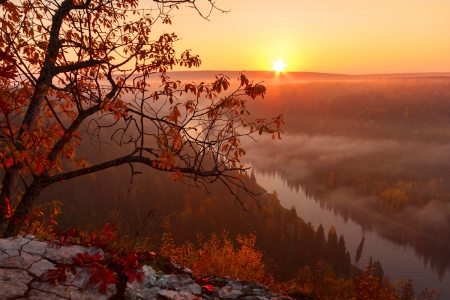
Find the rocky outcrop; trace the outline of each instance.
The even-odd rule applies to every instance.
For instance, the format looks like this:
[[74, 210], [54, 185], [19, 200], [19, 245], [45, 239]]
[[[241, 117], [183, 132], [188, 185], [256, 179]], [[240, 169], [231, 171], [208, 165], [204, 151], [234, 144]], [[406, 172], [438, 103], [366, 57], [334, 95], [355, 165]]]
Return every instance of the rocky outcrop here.
[[93, 254], [98, 253], [104, 255], [103, 251], [98, 248], [89, 248], [78, 246], [55, 248], [49, 246], [47, 242], [36, 240], [31, 236], [26, 236], [19, 238], [0, 239], [0, 299], [33, 299], [37, 300], [44, 299], [107, 299], [116, 293], [115, 286], [109, 285], [104, 295], [100, 293], [97, 287], [87, 285], [90, 274], [86, 268], [76, 267], [76, 275], [70, 274], [65, 282], [59, 282], [57, 285], [42, 281], [38, 279], [42, 274], [51, 269], [55, 269], [57, 264], [68, 264], [72, 263], [72, 257], [79, 253], [86, 253]]
[[74, 266], [74, 273], [65, 271], [66, 280], [49, 283], [40, 279], [41, 275], [51, 269], [57, 269], [57, 264], [73, 264], [72, 257], [78, 253], [99, 254], [104, 255], [102, 250], [94, 247], [88, 248], [80, 246], [52, 247], [48, 242], [35, 239], [32, 235], [6, 239], [0, 239], [0, 300], [8, 299], [29, 299], [38, 300], [69, 299], [93, 299], [97, 300], [108, 299], [163, 299], [167, 300], [220, 299], [239, 299], [252, 300], [275, 299], [292, 299], [279, 294], [273, 294], [268, 287], [256, 283], [234, 280], [227, 277], [213, 277], [205, 279], [198, 279], [193, 276], [189, 269], [178, 267], [180, 274], [158, 274], [149, 266], [143, 266], [144, 275], [141, 283], [136, 281], [126, 284], [125, 292], [118, 294], [115, 284], [108, 284], [105, 293], [101, 293], [98, 288], [99, 282], [93, 285], [89, 284], [90, 273], [89, 268]]

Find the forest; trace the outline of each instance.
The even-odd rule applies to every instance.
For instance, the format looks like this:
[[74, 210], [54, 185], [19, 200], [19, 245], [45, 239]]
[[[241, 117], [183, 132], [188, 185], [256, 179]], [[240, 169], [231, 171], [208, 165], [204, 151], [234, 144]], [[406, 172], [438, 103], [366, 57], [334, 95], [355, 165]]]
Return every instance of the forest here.
[[[415, 247], [417, 255], [423, 256], [442, 277], [450, 263], [445, 253], [449, 248], [448, 239], [450, 220], [449, 202], [450, 192], [448, 184], [450, 177], [448, 142], [450, 126], [448, 115], [450, 110], [449, 79], [445, 77], [420, 77], [416, 78], [402, 78], [359, 80], [338, 80], [286, 85], [270, 89], [271, 93], [264, 100], [264, 106], [254, 105], [253, 109], [263, 114], [278, 109], [283, 111], [286, 121], [286, 135], [282, 148], [268, 139], [262, 139], [257, 147], [249, 145], [252, 155], [245, 158], [261, 172], [279, 173], [291, 188], [303, 190], [310, 197], [347, 218], [354, 220], [364, 228], [372, 228], [381, 235], [399, 244], [410, 244]], [[267, 160], [263, 157], [274, 157], [274, 160]]]
[[[389, 291], [402, 294], [402, 287], [391, 287], [398, 278], [384, 278], [381, 262], [359, 261], [358, 254], [347, 252], [344, 237], [332, 227], [327, 229], [320, 225], [316, 228], [297, 217], [296, 208], [286, 209], [281, 206], [276, 191], [267, 192], [257, 184], [251, 173], [242, 177], [249, 190], [263, 193], [254, 199], [245, 194], [241, 195], [245, 210], [224, 185], [213, 184], [210, 192], [178, 182], [174, 182], [169, 174], [162, 174], [156, 171], [141, 170], [143, 174], [135, 177], [132, 184], [121, 178], [130, 176], [129, 170], [124, 167], [101, 172], [97, 175], [90, 175], [88, 180], [81, 178], [54, 185], [42, 194], [35, 219], [29, 222], [28, 232], [41, 228], [41, 222], [47, 222], [38, 213], [42, 211], [47, 215], [47, 209], [55, 206], [49, 205], [59, 199], [62, 204], [56, 205], [62, 210], [55, 218], [56, 223], [51, 227], [64, 231], [76, 229], [90, 232], [99, 230], [105, 223], [114, 224], [120, 229], [120, 238], [146, 241], [153, 250], [166, 246], [164, 236], [169, 233], [173, 243], [172, 252], [165, 252], [187, 264], [195, 258], [187, 259], [185, 256], [204, 252], [205, 243], [215, 236], [227, 236], [220, 244], [220, 249], [227, 249], [227, 242], [237, 249], [240, 247], [239, 236], [250, 237], [254, 235], [255, 240], [251, 247], [261, 250], [261, 260], [257, 262], [264, 265], [264, 276], [258, 277], [256, 273], [249, 277], [250, 280], [259, 280], [275, 288], [307, 295], [314, 295], [320, 299], [333, 299], [336, 292], [343, 299], [355, 292], [355, 279], [360, 278], [362, 284], [366, 284], [369, 279], [376, 281], [372, 276], [385, 283], [381, 286]], [[206, 261], [202, 261], [202, 265], [219, 262], [209, 255]], [[367, 263], [370, 273], [363, 272]], [[234, 268], [227, 267], [224, 272], [231, 272]], [[180, 250], [185, 252], [180, 258]], [[243, 272], [249, 272], [245, 267]]]
[[[375, 197], [377, 200], [366, 203], [370, 209], [386, 215], [397, 215], [416, 209], [435, 206], [440, 207], [450, 202], [450, 191], [447, 183], [450, 179], [448, 160], [448, 140], [450, 133], [450, 121], [448, 116], [450, 111], [450, 80], [446, 78], [411, 78], [407, 79], [391, 79], [350, 82], [323, 82], [281, 86], [264, 100], [264, 105], [252, 107], [258, 114], [279, 109], [283, 112], [287, 123], [285, 131], [289, 136], [285, 146], [288, 150], [286, 161], [297, 157], [308, 162], [306, 176], [291, 174], [286, 175], [288, 183], [297, 188], [301, 184], [308, 191], [318, 195], [332, 192], [340, 189], [347, 188], [361, 197]], [[415, 220], [428, 233], [437, 238], [447, 239], [446, 232], [436, 228], [424, 217]], [[254, 147], [276, 153], [279, 145], [273, 144], [274, 148]], [[294, 143], [306, 143], [303, 148], [294, 149]], [[319, 148], [327, 143], [333, 146], [334, 150]], [[266, 165], [258, 164], [263, 169], [269, 166], [270, 160]], [[249, 160], [256, 159], [259, 155], [254, 155]]]
[[[48, 221], [38, 213], [43, 212], [47, 216], [47, 209], [57, 207], [62, 211], [53, 217], [56, 224], [52, 225], [56, 236], [67, 236], [74, 230], [98, 232], [104, 224], [115, 224], [119, 230], [119, 239], [139, 241], [158, 251], [195, 270], [202, 266], [201, 273], [211, 269], [224, 275], [233, 275], [234, 266], [219, 267], [224, 263], [222, 255], [215, 257], [210, 247], [216, 243], [215, 250], [226, 249], [239, 255], [239, 247], [248, 247], [246, 259], [259, 253], [255, 263], [262, 268], [263, 273], [252, 273], [252, 265], [247, 262], [237, 270], [240, 278], [259, 281], [276, 289], [301, 295], [313, 295], [319, 299], [333, 299], [336, 295], [351, 296], [357, 285], [354, 281], [360, 278], [363, 285], [370, 279], [384, 283], [378, 287], [397, 295], [397, 287], [392, 286], [395, 280], [384, 277], [382, 265], [379, 261], [369, 262], [359, 261], [361, 253], [348, 253], [344, 237], [334, 227], [325, 228], [321, 225], [315, 228], [298, 217], [295, 208], [287, 209], [281, 206], [276, 191], [269, 193], [259, 186], [251, 174], [243, 177], [246, 186], [251, 190], [262, 194], [254, 198], [245, 194], [241, 195], [243, 207], [222, 184], [212, 184], [210, 193], [180, 182], [173, 182], [171, 176], [155, 171], [143, 171], [142, 175], [135, 178], [133, 184], [119, 179], [127, 173], [126, 167], [102, 172], [97, 176], [91, 175], [89, 180], [77, 179], [53, 186], [43, 193], [37, 207], [35, 218], [28, 221], [25, 231], [39, 234], [38, 230]], [[245, 244], [246, 238], [255, 240], [249, 245]], [[201, 253], [206, 253], [206, 258], [202, 260]], [[56, 199], [62, 199], [54, 206]], [[362, 240], [361, 251], [364, 244]]]
[[[248, 105], [253, 113], [264, 116], [273, 111], [283, 111], [286, 122], [282, 145], [272, 144], [272, 139], [260, 139], [256, 146], [243, 144], [249, 153], [244, 157], [261, 171], [281, 173], [292, 188], [303, 189], [311, 198], [372, 229], [386, 221], [386, 216], [395, 216], [407, 226], [416, 226], [430, 242], [415, 246], [420, 254], [428, 258], [432, 267], [444, 272], [450, 263], [447, 258], [442, 226], [448, 226], [448, 217], [439, 224], [433, 214], [442, 213], [442, 207], [449, 194], [444, 183], [449, 179], [445, 161], [446, 111], [447, 88], [450, 83], [446, 78], [410, 78], [385, 80], [313, 82], [269, 87], [267, 95], [260, 105]], [[213, 184], [206, 190], [173, 180], [172, 175], [137, 167], [133, 177], [128, 167], [121, 166], [54, 185], [42, 192], [31, 216], [21, 230], [34, 233], [52, 220], [51, 228], [65, 231], [74, 228], [90, 231], [100, 229], [105, 223], [116, 224], [122, 235], [145, 240], [156, 249], [164, 245], [163, 238], [168, 232], [176, 245], [180, 247], [190, 242], [200, 247], [203, 240], [224, 233], [236, 248], [239, 236], [255, 236], [255, 248], [261, 249], [264, 268], [278, 282], [291, 282], [291, 291], [303, 285], [302, 291], [311, 295], [324, 288], [326, 278], [336, 278], [334, 289], [344, 289], [341, 285], [352, 283], [361, 273], [368, 262], [358, 261], [356, 254], [347, 252], [344, 237], [333, 228], [314, 227], [298, 218], [295, 208], [282, 208], [276, 191], [266, 191], [256, 182], [251, 170], [241, 178], [247, 188], [259, 196], [254, 197], [237, 188], [234, 195], [221, 183]], [[128, 149], [105, 145], [86, 144], [78, 147], [77, 152], [94, 164], [115, 155], [123, 155]], [[381, 233], [395, 240], [410, 243], [409, 231], [396, 226]], [[384, 278], [380, 262], [370, 263], [379, 269], [374, 273], [389, 286], [398, 278]], [[343, 190], [347, 198], [359, 200], [345, 202], [333, 200]], [[429, 209], [421, 218], [413, 218], [420, 207]], [[321, 282], [314, 292], [310, 290], [314, 280]], [[301, 160], [307, 163], [300, 166], [288, 162]], [[317, 269], [317, 263], [321, 263], [320, 272], [314, 275], [310, 272]], [[436, 95], [435, 103], [428, 101], [428, 95]], [[423, 151], [430, 153], [428, 158], [423, 156]], [[435, 132], [436, 136], [432, 140], [430, 132]], [[47, 212], [54, 213], [49, 220]], [[333, 151], [326, 149], [331, 143]], [[401, 164], [393, 168], [399, 160]]]
[[[55, 185], [42, 195], [40, 204], [56, 199], [62, 202], [62, 213], [55, 218], [58, 224], [57, 228], [66, 230], [72, 228], [97, 229], [106, 222], [116, 224], [125, 235], [136, 235], [150, 239], [154, 246], [161, 245], [161, 240], [164, 233], [170, 233], [177, 245], [187, 241], [196, 242], [198, 233], [207, 238], [226, 230], [231, 240], [235, 241], [238, 234], [248, 236], [253, 233], [256, 237], [256, 247], [264, 251], [264, 258], [269, 269], [276, 266], [277, 271], [274, 275], [281, 280], [291, 279], [302, 266], [314, 266], [319, 260], [324, 259], [333, 265], [334, 272], [348, 278], [350, 274], [351, 262], [350, 255], [346, 249], [344, 237], [331, 228], [319, 227], [317, 233], [311, 224], [306, 224], [297, 216], [295, 208], [289, 209], [281, 207], [276, 193], [264, 193], [254, 199], [248, 195], [243, 194], [242, 199], [245, 210], [224, 185], [216, 184], [212, 186], [210, 195], [200, 189], [172, 181], [170, 176], [161, 175], [156, 172], [145, 172], [143, 176], [137, 176], [132, 185], [128, 187], [126, 182], [119, 180], [124, 170], [119, 169], [114, 172], [104, 172], [97, 176], [90, 176], [88, 181], [77, 180]], [[245, 183], [248, 188], [255, 191], [262, 190], [251, 177], [245, 177]], [[79, 189], [79, 184], [83, 184], [83, 190]]]

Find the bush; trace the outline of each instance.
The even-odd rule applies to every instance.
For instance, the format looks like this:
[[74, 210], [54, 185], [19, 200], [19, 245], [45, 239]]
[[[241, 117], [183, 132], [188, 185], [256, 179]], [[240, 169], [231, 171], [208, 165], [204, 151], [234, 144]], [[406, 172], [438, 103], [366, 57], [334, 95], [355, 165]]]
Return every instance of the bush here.
[[193, 243], [186, 242], [182, 245], [177, 247], [169, 234], [163, 235], [163, 244], [159, 253], [169, 257], [176, 263], [190, 268], [195, 275], [200, 276], [207, 276], [211, 275], [222, 276], [228, 276], [242, 280], [255, 281], [264, 284], [271, 285], [273, 282], [273, 276], [265, 271], [266, 267], [263, 261], [263, 252], [255, 248], [256, 237], [253, 233], [248, 237], [238, 235], [236, 240], [239, 245], [236, 249], [229, 237], [225, 230], [219, 238], [216, 234], [212, 234], [210, 239], [205, 241], [203, 237], [199, 235], [197, 248]]

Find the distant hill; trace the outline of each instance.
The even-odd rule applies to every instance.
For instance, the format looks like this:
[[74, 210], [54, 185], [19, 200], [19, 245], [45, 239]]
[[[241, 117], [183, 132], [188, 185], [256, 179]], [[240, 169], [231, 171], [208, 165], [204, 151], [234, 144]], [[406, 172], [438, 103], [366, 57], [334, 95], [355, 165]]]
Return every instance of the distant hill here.
[[[302, 81], [343, 80], [385, 79], [398, 78], [431, 77], [450, 77], [450, 72], [437, 72], [415, 73], [402, 73], [380, 74], [359, 74], [355, 75], [330, 73], [310, 72], [290, 72], [282, 73], [277, 75], [274, 71], [244, 71], [245, 75], [256, 82], [264, 81], [267, 84], [293, 83]], [[179, 80], [183, 82], [189, 81], [193, 81], [197, 82], [201, 81], [210, 82], [214, 79], [216, 75], [222, 74], [228, 76], [232, 84], [238, 77], [242, 71], [227, 71], [219, 70], [215, 71], [211, 70], [209, 71], [172, 71], [168, 74], [172, 79]], [[155, 73], [155, 79], [157, 78]]]

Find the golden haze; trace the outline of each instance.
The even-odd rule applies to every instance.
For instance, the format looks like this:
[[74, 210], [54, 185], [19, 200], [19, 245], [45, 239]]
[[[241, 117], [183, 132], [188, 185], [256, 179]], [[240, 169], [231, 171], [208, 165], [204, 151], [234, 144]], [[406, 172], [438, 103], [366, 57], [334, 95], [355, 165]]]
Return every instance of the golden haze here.
[[282, 58], [287, 64], [286, 71], [308, 71], [353, 74], [411, 72], [445, 72], [450, 70], [450, 19], [448, 15], [450, 8], [450, 1], [443, 0], [425, 1], [398, 0], [394, 1], [347, 0], [337, 1], [328, 0], [320, 1], [275, 0], [261, 1], [217, 0], [216, 5], [231, 12], [227, 13], [213, 12], [209, 21], [200, 18], [195, 11], [181, 6], [173, 11], [173, 25], [164, 25], [161, 29], [165, 32], [174, 32], [183, 39], [178, 42], [177, 48], [179, 52], [185, 49], [192, 49], [193, 53], [199, 54], [203, 62], [199, 70], [272, 70], [272, 62]]

